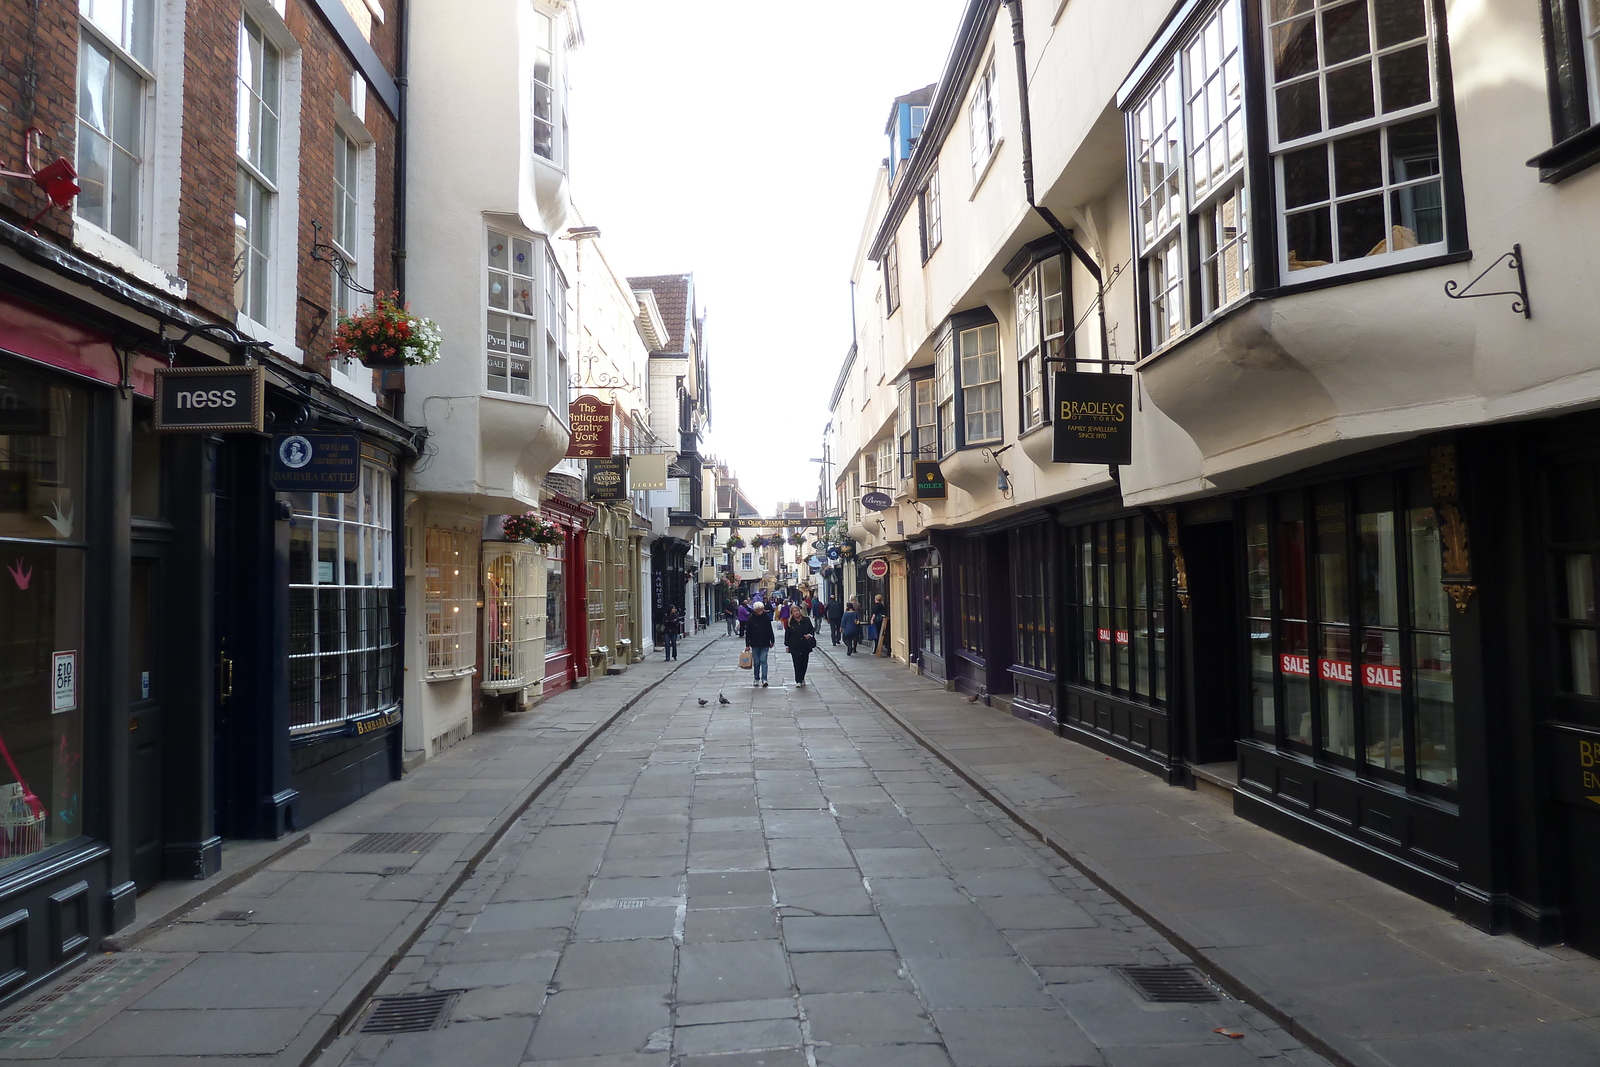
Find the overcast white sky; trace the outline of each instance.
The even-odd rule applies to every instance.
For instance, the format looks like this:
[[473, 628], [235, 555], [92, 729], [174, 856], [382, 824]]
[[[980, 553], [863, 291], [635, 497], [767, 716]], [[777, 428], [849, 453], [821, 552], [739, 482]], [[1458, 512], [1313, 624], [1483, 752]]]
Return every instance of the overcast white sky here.
[[701, 0], [683, 5], [651, 0], [579, 0], [586, 44], [572, 58], [570, 120], [572, 192], [588, 223], [599, 226], [608, 260], [624, 276], [692, 272], [707, 320], [713, 419], [706, 450], [731, 464], [750, 500], [765, 514], [780, 500], [814, 497], [821, 440], [829, 394], [850, 343], [849, 271], [877, 168], [889, 151], [883, 128], [894, 97], [936, 81], [966, 0], [857, 0], [825, 5], [759, 0]]

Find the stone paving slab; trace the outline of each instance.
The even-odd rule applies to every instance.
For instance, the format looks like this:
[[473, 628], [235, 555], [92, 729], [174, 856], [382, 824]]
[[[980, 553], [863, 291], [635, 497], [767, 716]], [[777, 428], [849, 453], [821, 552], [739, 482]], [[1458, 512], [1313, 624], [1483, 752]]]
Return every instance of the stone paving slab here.
[[[1310, 1067], [1324, 1062], [1260, 1014], [1234, 1000], [1149, 1012], [1112, 963], [1184, 963], [1187, 957], [927, 753], [824, 662], [804, 688], [738, 689], [708, 659], [678, 673], [622, 717], [536, 801], [460, 886], [377, 990], [382, 996], [464, 986], [448, 1025], [425, 1044], [443, 1061], [509, 1067], [1027, 1067], [1155, 1063], [1182, 1052], [1194, 1062]], [[326, 1049], [318, 1067], [383, 1067], [414, 1060], [415, 1040], [346, 1033]], [[475, 1029], [495, 1020], [532, 1020], [531, 1036], [519, 1052], [500, 1032]], [[697, 700], [721, 687], [733, 703], [700, 707]], [[1247, 1035], [1242, 1044], [1211, 1033], [1219, 1025]]]
[[[1381, 1067], [1537, 1063], [1544, 1067], [1589, 1067], [1600, 1062], [1600, 962], [1559, 945], [1539, 949], [1508, 935], [1490, 936], [1411, 896], [1238, 818], [1223, 805], [1006, 714], [968, 701], [890, 661], [823, 654], [833, 669], [847, 676], [859, 696], [887, 713], [947, 766], [1190, 954], [1208, 971], [1284, 1026], [1287, 1033], [1351, 1065]], [[976, 867], [957, 873], [957, 881], [1041, 974], [1074, 974], [1079, 968], [1134, 961], [1130, 946], [1061, 912], [1035, 912], [1032, 893], [1048, 899], [1051, 884], [1034, 870]], [[1237, 1047], [1120, 1048], [1105, 1057], [1112, 1066], [1255, 1063], [1256, 1057]], [[930, 842], [942, 839], [924, 815], [907, 813]], [[1116, 1036], [1097, 1029], [1086, 1015], [1083, 1024], [1097, 1041]], [[1085, 993], [1062, 994], [1073, 1014]]]
[[[225, 857], [252, 865], [245, 873], [225, 871], [216, 886], [200, 892], [154, 892], [156, 921], [139, 924], [115, 942], [127, 955], [182, 962], [128, 1005], [94, 1016], [52, 1058], [83, 1067], [155, 1067], [225, 1063], [302, 1067], [359, 1015], [378, 984], [403, 964], [407, 950], [424, 941], [430, 920], [541, 792], [621, 714], [717, 643], [710, 633], [682, 641], [683, 660], [636, 663], [627, 672], [563, 693], [470, 738], [288, 841], [225, 851]], [[503, 904], [507, 911], [462, 946], [452, 963], [429, 974], [440, 988], [473, 990], [457, 1004], [465, 1025], [453, 1028], [457, 1047], [525, 1050], [557, 958], [548, 950], [567, 938], [578, 914], [577, 902], [609, 839], [580, 822], [570, 828], [571, 846], [527, 878], [527, 901]], [[366, 832], [441, 831], [445, 836], [420, 854], [343, 855]], [[437, 1064], [437, 1037], [405, 1034], [388, 1053], [387, 1063]], [[220, 912], [251, 911], [245, 922], [221, 921]], [[554, 880], [564, 865], [572, 874], [564, 892]], [[669, 906], [664, 935], [673, 936], [676, 911]], [[8, 1009], [23, 1011], [34, 997]]]

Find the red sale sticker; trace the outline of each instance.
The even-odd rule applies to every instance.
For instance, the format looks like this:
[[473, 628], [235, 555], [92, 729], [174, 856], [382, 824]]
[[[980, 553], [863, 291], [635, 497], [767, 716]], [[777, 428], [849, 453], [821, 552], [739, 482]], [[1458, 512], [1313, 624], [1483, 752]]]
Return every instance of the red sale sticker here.
[[1319, 674], [1323, 680], [1346, 684], [1352, 683], [1353, 678], [1352, 665], [1347, 662], [1339, 661], [1319, 660]]
[[1310, 672], [1309, 663], [1309, 657], [1302, 655], [1285, 654], [1280, 656], [1282, 673], [1303, 676], [1309, 676]]
[[1129, 631], [1119, 630], [1116, 633], [1116, 643], [1120, 645], [1126, 645], [1130, 643], [1130, 635]]
[[1399, 691], [1402, 687], [1402, 672], [1398, 666], [1363, 665], [1363, 684], [1368, 687]]
[[1107, 628], [1099, 628], [1097, 631], [1097, 639], [1102, 642], [1111, 642], [1111, 630]]

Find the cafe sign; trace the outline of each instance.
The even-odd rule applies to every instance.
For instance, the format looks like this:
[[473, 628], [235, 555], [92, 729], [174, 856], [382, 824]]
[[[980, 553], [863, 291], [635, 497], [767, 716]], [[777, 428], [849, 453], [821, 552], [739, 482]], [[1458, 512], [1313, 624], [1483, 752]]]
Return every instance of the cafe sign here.
[[591, 459], [596, 457], [609, 459], [612, 452], [613, 405], [587, 393], [576, 398], [569, 404], [569, 421], [571, 437], [565, 458]]
[[239, 366], [160, 368], [155, 369], [154, 429], [164, 432], [263, 432], [265, 410], [264, 369], [261, 365]]
[[590, 502], [611, 502], [627, 500], [627, 456], [591, 458], [587, 460], [586, 488], [585, 499]]
[[1132, 401], [1132, 379], [1130, 375], [1059, 371], [1054, 374], [1053, 432], [1053, 462], [1128, 465], [1132, 457], [1131, 415]]

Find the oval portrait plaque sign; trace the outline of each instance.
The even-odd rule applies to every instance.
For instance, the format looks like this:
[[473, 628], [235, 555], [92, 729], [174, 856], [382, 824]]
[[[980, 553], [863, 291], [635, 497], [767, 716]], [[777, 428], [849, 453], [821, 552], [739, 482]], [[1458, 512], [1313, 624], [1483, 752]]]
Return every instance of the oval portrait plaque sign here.
[[893, 505], [893, 500], [888, 494], [880, 491], [873, 491], [864, 493], [861, 499], [862, 505], [869, 510], [876, 512], [884, 511]]

